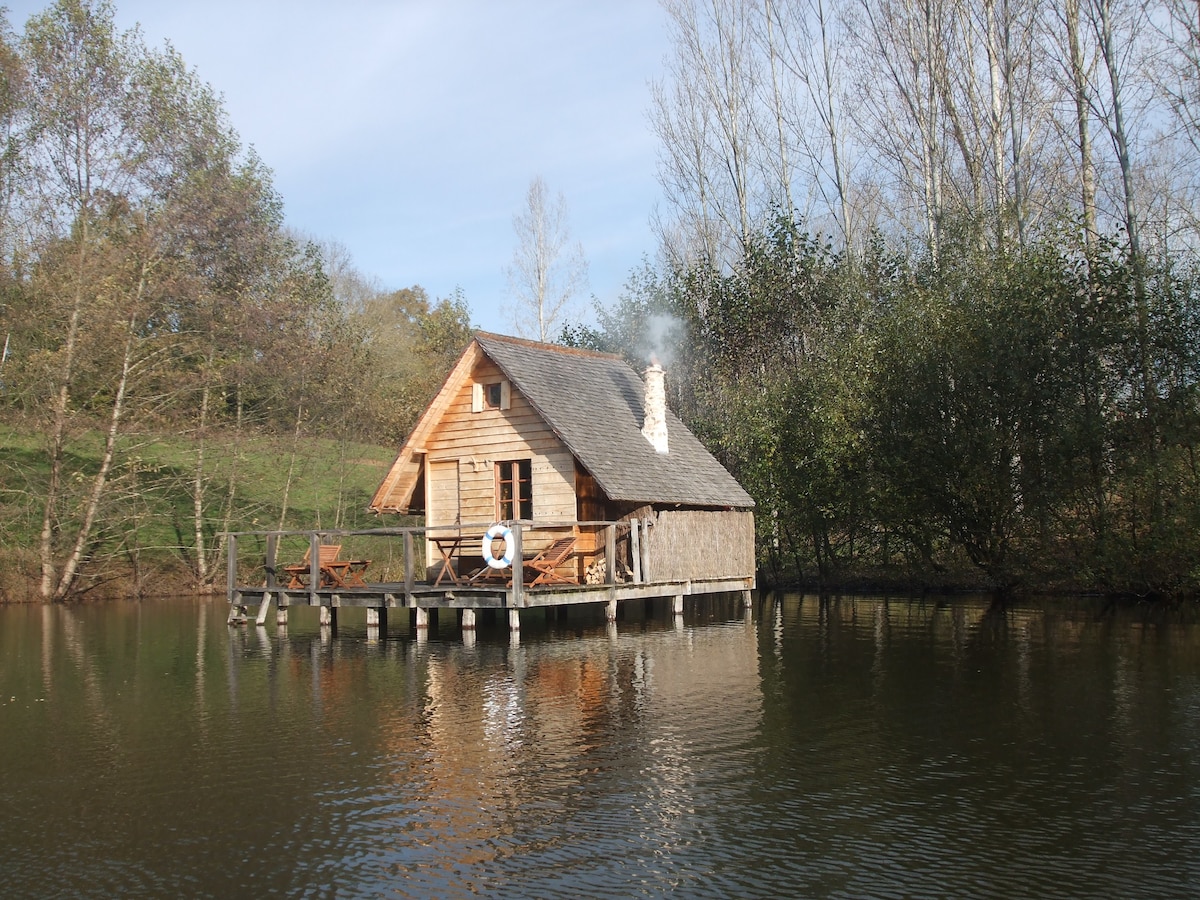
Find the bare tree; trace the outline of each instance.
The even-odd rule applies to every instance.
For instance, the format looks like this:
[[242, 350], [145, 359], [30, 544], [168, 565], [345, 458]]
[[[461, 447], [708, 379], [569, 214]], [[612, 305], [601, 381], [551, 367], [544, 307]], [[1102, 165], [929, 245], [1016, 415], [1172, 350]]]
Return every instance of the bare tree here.
[[862, 63], [859, 70], [860, 92], [864, 99], [859, 126], [871, 136], [877, 163], [893, 174], [894, 216], [903, 224], [908, 210], [915, 210], [928, 247], [935, 258], [940, 254], [941, 232], [946, 205], [944, 183], [947, 166], [945, 147], [948, 130], [938, 69], [942, 64], [943, 36], [940, 26], [940, 5], [932, 0], [890, 0], [877, 4], [860, 1], [858, 37]]
[[1066, 45], [1062, 50], [1064, 65], [1074, 116], [1075, 156], [1078, 161], [1079, 174], [1078, 178], [1085, 244], [1089, 258], [1097, 243], [1096, 168], [1091, 139], [1092, 98], [1091, 79], [1094, 64], [1088, 57], [1081, 25], [1080, 0], [1064, 0], [1059, 13]]
[[[765, 0], [765, 49], [771, 60], [772, 92], [768, 102], [777, 126], [780, 162], [790, 181], [785, 186], [786, 209], [793, 210], [792, 191], [798, 189], [807, 197], [806, 206], [811, 217], [819, 221], [823, 215], [832, 220], [830, 230], [846, 246], [853, 246], [859, 212], [852, 208], [850, 160], [855, 154], [845, 123], [847, 116], [843, 109], [849, 84], [842, 0]], [[793, 170], [787, 155], [792, 145], [798, 148], [800, 161]], [[776, 58], [785, 77], [776, 77]], [[791, 185], [793, 177], [802, 180], [800, 185]]]
[[1125, 0], [662, 0], [673, 45], [665, 78], [653, 86], [651, 120], [661, 142], [659, 174], [666, 202], [659, 224], [663, 255], [672, 264], [699, 258], [736, 266], [747, 229], [757, 229], [774, 208], [804, 216], [812, 227], [851, 247], [873, 225], [903, 240], [919, 232], [936, 258], [950, 216], [965, 223], [978, 246], [1028, 243], [1040, 223], [1081, 209], [1089, 245], [1100, 233], [1122, 231], [1140, 252], [1200, 235], [1200, 179], [1193, 164], [1200, 142], [1199, 12], [1194, 0], [1166, 0], [1166, 12]]
[[690, 250], [725, 264], [741, 256], [754, 219], [761, 180], [754, 177], [761, 169], [761, 111], [756, 105], [757, 62], [752, 24], [753, 11], [741, 0], [663, 0], [674, 44], [669, 83], [654, 86], [651, 119], [663, 147], [659, 173], [667, 198], [698, 246], [679, 248], [684, 254]]
[[511, 292], [517, 304], [514, 313], [514, 324], [519, 334], [546, 342], [567, 312], [570, 301], [586, 288], [587, 266], [581, 243], [571, 241], [565, 198], [561, 193], [552, 198], [543, 179], [539, 175], [529, 185], [524, 210], [512, 219], [518, 242], [511, 265], [506, 270]]

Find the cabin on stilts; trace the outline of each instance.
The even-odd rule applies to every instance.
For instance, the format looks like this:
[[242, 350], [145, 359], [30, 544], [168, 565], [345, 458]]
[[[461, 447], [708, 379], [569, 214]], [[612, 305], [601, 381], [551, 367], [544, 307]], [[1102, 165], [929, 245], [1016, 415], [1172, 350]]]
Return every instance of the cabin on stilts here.
[[[621, 357], [480, 332], [468, 345], [401, 448], [369, 506], [378, 514], [424, 515], [424, 580], [416, 581], [412, 556], [422, 551], [409, 535], [404, 583], [372, 585], [369, 568], [360, 587], [323, 590], [315, 561], [305, 596], [309, 605], [339, 605], [361, 595], [361, 606], [377, 593], [379, 607], [406, 606], [418, 612], [447, 606], [463, 610], [463, 628], [474, 626], [474, 608], [510, 608], [510, 624], [517, 628], [517, 608], [605, 602], [611, 620], [620, 600], [671, 597], [678, 613], [687, 594], [739, 592], [747, 604], [755, 583], [754, 500], [666, 406], [665, 370], [652, 363], [640, 377]], [[281, 606], [293, 600], [276, 586]], [[410, 530], [382, 528], [377, 533]]]

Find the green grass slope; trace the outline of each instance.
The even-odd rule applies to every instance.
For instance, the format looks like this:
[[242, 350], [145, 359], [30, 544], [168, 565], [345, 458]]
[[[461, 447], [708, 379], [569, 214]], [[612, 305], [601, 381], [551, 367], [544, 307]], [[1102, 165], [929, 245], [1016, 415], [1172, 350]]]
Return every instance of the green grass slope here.
[[[272, 437], [224, 434], [212, 437], [204, 445], [204, 529], [206, 546], [213, 547], [230, 508], [229, 528], [235, 531], [369, 528], [398, 522], [380, 520], [365, 508], [395, 455], [395, 448], [308, 438], [297, 443]], [[172, 433], [122, 437], [86, 558], [82, 587], [91, 594], [126, 594], [152, 572], [156, 584], [179, 591], [194, 586], [191, 575], [195, 550], [194, 485], [200, 446], [196, 441]], [[31, 428], [0, 424], [0, 601], [34, 599], [40, 566], [38, 548], [50, 471], [44, 436]], [[79, 515], [103, 454], [103, 437], [98, 431], [74, 435], [67, 447], [66, 501], [57, 512], [64, 541], [74, 536]]]

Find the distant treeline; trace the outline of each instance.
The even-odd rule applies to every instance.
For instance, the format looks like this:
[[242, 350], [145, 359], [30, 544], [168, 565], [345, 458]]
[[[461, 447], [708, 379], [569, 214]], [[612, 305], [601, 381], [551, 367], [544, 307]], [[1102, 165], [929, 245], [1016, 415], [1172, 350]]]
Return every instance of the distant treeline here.
[[659, 335], [675, 348], [669, 379], [676, 408], [755, 495], [764, 572], [774, 579], [946, 581], [973, 569], [998, 587], [1067, 587], [1170, 595], [1200, 589], [1196, 248], [1200, 246], [1200, 26], [1192, 0], [1033, 0], [1017, 3], [880, 0], [663, 0], [674, 51], [652, 93], [651, 121], [660, 140], [660, 253], [593, 329], [575, 330], [567, 338], [641, 357]]
[[939, 253], [900, 254], [876, 240], [852, 258], [810, 238], [795, 224], [782, 219], [749, 241], [745, 257], [733, 271], [700, 264], [665, 272], [648, 267], [619, 305], [600, 312], [600, 328], [569, 331], [567, 341], [625, 354], [637, 364], [652, 352], [666, 358], [671, 404], [756, 498], [759, 556], [770, 581], [887, 582], [919, 586], [960, 580], [971, 567], [995, 588], [1064, 588], [1165, 595], [1193, 594], [1200, 588], [1200, 293], [1193, 257], [1131, 260], [1127, 245], [1098, 243], [1086, 253], [1082, 235], [1065, 230], [1001, 250], [981, 248], [967, 227]]

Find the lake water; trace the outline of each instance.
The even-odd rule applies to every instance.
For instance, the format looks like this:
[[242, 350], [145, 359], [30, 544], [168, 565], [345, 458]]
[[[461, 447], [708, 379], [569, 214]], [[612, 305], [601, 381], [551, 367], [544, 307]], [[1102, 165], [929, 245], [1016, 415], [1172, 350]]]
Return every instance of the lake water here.
[[419, 641], [403, 618], [382, 641], [346, 609], [336, 636], [318, 626], [315, 610], [294, 610], [287, 628], [227, 627], [224, 602], [192, 599], [104, 605], [0, 608], [0, 894], [6, 897], [583, 897], [922, 897], [1183, 897], [1200, 892], [1200, 628], [1193, 608], [1105, 607], [1097, 602], [1060, 600], [993, 608], [985, 598], [925, 601], [776, 596], [745, 612], [735, 600], [689, 600], [683, 617], [636, 604], [612, 627], [598, 611], [574, 611], [566, 622], [527, 612], [518, 641], [504, 628], [484, 627], [469, 641], [448, 621]]

